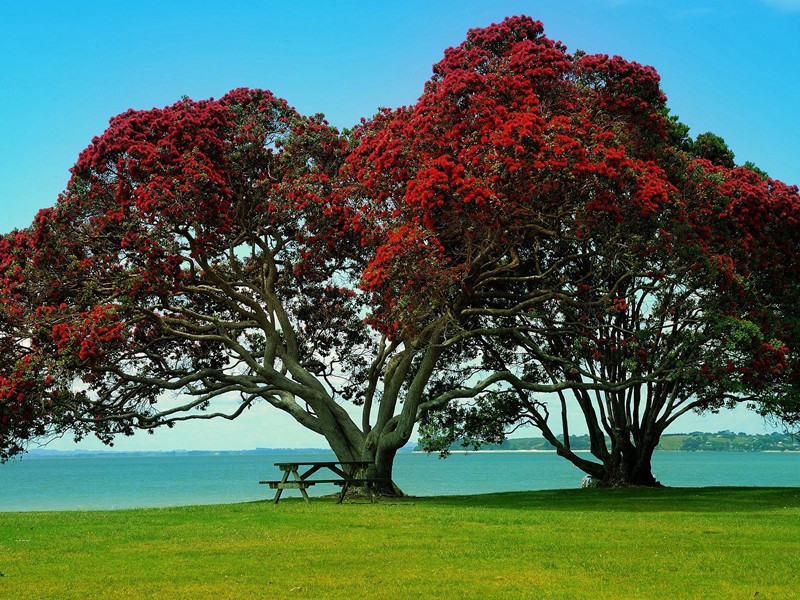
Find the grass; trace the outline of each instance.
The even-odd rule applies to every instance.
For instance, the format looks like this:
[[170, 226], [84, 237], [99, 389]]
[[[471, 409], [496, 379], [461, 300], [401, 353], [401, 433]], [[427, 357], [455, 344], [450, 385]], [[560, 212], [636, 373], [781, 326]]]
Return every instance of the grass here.
[[652, 490], [561, 490], [454, 497], [414, 498], [370, 504], [336, 504], [330, 499], [313, 499], [309, 505], [290, 498], [275, 506], [267, 502], [212, 506], [94, 512], [0, 513], [0, 598], [430, 598], [800, 598], [800, 488], [704, 488]]

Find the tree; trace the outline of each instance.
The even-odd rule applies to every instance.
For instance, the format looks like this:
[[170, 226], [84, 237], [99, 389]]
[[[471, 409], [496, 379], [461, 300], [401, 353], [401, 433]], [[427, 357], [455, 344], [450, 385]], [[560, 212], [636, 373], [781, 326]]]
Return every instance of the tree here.
[[[439, 357], [442, 328], [435, 319], [420, 331], [384, 327], [381, 335], [369, 326], [370, 296], [359, 289], [364, 272], [376, 274], [382, 257], [397, 240], [385, 242], [353, 208], [338, 178], [348, 153], [348, 140], [318, 117], [305, 118], [267, 91], [239, 89], [216, 101], [181, 101], [167, 108], [123, 113], [80, 155], [67, 188], [54, 208], [41, 211], [31, 228], [5, 236], [0, 245], [0, 278], [4, 291], [0, 337], [4, 377], [0, 380], [1, 458], [15, 455], [32, 438], [71, 432], [78, 439], [90, 433], [111, 444], [115, 435], [153, 429], [191, 419], [237, 418], [256, 402], [266, 402], [294, 417], [300, 424], [324, 436], [339, 459], [375, 461], [368, 475], [390, 479], [395, 452], [409, 440], [423, 393]], [[351, 402], [361, 407], [360, 422], [355, 421], [341, 404]], [[389, 483], [378, 490], [389, 495], [400, 492]]]
[[[444, 449], [463, 436], [499, 442], [505, 429], [523, 422], [536, 426], [561, 455], [606, 485], [657, 485], [649, 461], [665, 427], [690, 410], [715, 410], [738, 401], [790, 419], [796, 417], [797, 340], [798, 190], [752, 172], [698, 158], [668, 115], [656, 70], [614, 57], [568, 53], [562, 45], [544, 37], [541, 24], [521, 16], [468, 34], [467, 42], [446, 52], [416, 105], [381, 115], [368, 124], [353, 158], [361, 167], [358, 176], [385, 226], [414, 234], [436, 258], [423, 261], [426, 278], [436, 282], [436, 306], [446, 306], [461, 334], [447, 342], [462, 353], [456, 361], [488, 374], [496, 385], [468, 404], [433, 399], [422, 416], [429, 449]], [[393, 306], [416, 317], [432, 313], [432, 294], [416, 295], [392, 282], [409, 280], [402, 275], [381, 283]], [[589, 430], [593, 460], [577, 455], [569, 445], [570, 401]], [[555, 426], [549, 420], [552, 404], [540, 394], [552, 392], [560, 418]], [[407, 256], [396, 253], [393, 274], [409, 271]]]

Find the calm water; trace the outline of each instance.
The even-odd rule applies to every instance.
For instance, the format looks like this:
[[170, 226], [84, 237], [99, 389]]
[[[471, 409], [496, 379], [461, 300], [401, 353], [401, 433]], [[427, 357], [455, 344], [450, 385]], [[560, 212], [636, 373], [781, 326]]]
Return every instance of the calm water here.
[[[30, 458], [0, 466], [0, 511], [128, 508], [240, 502], [271, 498], [275, 492], [256, 482], [265, 479], [279, 479], [281, 474], [273, 463], [297, 458], [302, 461], [331, 460], [331, 454], [283, 455], [256, 455], [53, 458]], [[445, 460], [423, 454], [399, 454], [396, 461], [395, 481], [408, 494], [422, 496], [579, 487], [583, 474], [553, 453], [494, 453], [456, 454]], [[670, 486], [800, 486], [800, 453], [693, 453], [661, 452], [654, 456], [654, 471], [661, 482]], [[311, 495], [331, 494], [339, 490], [335, 485], [311, 487]], [[286, 490], [283, 497], [299, 496], [296, 490]]]

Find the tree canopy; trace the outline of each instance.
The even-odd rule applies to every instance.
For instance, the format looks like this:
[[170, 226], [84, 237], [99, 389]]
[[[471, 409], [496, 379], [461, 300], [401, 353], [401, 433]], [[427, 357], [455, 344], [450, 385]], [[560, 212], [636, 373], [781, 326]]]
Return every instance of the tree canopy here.
[[[316, 198], [336, 172], [346, 142], [319, 118], [304, 118], [268, 92], [237, 90], [216, 101], [182, 101], [164, 109], [130, 111], [111, 120], [109, 129], [80, 155], [67, 189], [54, 208], [42, 211], [29, 231], [11, 235], [30, 241], [5, 248], [4, 285], [13, 287], [10, 301], [26, 305], [22, 310], [8, 305], [4, 313], [24, 320], [24, 344], [13, 345], [33, 367], [15, 371], [15, 379], [36, 384], [57, 406], [42, 412], [56, 430], [68, 428], [80, 436], [89, 430], [107, 440], [115, 433], [131, 433], [134, 427], [152, 427], [187, 418], [204, 418], [216, 413], [183, 413], [190, 409], [205, 409], [213, 398], [232, 393], [240, 398], [225, 416], [234, 417], [257, 399], [266, 397], [315, 428], [320, 429], [303, 405], [284, 400], [274, 385], [252, 382], [261, 375], [288, 387], [287, 372], [325, 374], [333, 367], [321, 361], [334, 335], [307, 306], [323, 304], [329, 321], [345, 320], [352, 295], [331, 281], [337, 271], [347, 274], [349, 259], [344, 253], [330, 252], [331, 230], [317, 227], [325, 209]], [[180, 391], [192, 397], [189, 402], [162, 410], [154, 408], [165, 391]], [[354, 347], [365, 340], [356, 330], [341, 341]], [[313, 391], [301, 385], [306, 401], [314, 405]], [[295, 284], [302, 269], [302, 293], [295, 294]]]

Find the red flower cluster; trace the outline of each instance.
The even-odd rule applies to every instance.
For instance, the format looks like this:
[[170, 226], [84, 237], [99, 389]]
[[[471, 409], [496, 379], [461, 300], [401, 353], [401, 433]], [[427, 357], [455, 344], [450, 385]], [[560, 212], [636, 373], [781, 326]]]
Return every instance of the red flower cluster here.
[[96, 362], [107, 354], [110, 348], [124, 341], [123, 333], [125, 324], [120, 321], [117, 311], [117, 307], [113, 305], [94, 306], [91, 311], [80, 314], [80, 321], [74, 324], [60, 322], [53, 325], [51, 331], [52, 339], [59, 353], [71, 356], [77, 355], [80, 361]]

